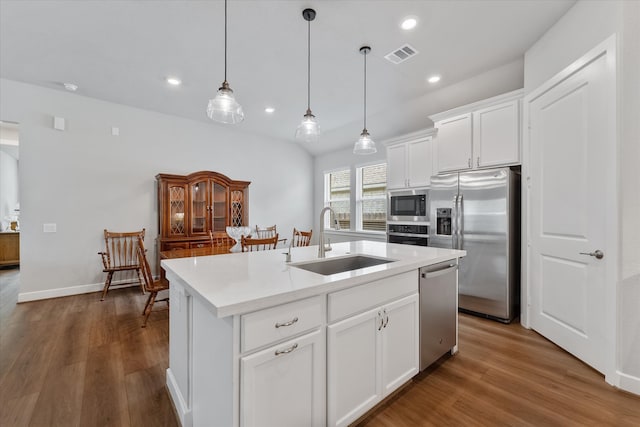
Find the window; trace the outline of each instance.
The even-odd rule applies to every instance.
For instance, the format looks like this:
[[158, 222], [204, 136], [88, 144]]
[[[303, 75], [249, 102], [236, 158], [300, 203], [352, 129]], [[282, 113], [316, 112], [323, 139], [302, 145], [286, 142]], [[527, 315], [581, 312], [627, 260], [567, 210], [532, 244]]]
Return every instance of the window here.
[[[350, 201], [351, 195], [351, 175], [349, 169], [325, 173], [325, 206], [331, 207], [336, 214], [341, 229], [349, 230], [351, 223]], [[329, 221], [329, 215], [327, 215], [325, 220]], [[325, 227], [331, 223], [328, 221]]]
[[358, 216], [358, 230], [369, 231], [386, 231], [386, 193], [387, 167], [386, 163], [383, 163], [357, 168], [357, 185], [356, 200]]

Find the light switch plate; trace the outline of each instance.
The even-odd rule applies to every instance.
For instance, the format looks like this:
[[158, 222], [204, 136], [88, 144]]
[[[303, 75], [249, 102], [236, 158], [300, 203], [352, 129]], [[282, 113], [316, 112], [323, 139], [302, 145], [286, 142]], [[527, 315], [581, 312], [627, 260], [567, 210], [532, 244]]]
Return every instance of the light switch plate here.
[[57, 224], [55, 223], [45, 223], [47, 224], [43, 224], [43, 232], [46, 233], [55, 233], [57, 230]]
[[54, 129], [62, 131], [66, 130], [65, 129], [65, 119], [62, 117], [54, 117], [54, 121], [53, 125]]
[[119, 136], [119, 128], [117, 127], [112, 127], [112, 136]]

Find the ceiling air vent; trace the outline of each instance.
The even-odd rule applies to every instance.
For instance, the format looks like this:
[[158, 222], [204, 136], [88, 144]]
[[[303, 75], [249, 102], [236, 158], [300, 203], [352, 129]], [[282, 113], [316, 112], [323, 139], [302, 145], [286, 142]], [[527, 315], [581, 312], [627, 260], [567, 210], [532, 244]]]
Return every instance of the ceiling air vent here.
[[405, 61], [419, 53], [416, 49], [409, 45], [406, 44], [390, 53], [385, 56], [386, 59], [395, 64], [398, 64]]

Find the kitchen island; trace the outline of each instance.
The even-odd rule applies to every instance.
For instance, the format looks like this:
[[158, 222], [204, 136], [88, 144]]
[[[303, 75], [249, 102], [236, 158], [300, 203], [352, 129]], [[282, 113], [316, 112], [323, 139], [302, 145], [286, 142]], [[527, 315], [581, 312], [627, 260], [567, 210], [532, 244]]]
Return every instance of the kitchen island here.
[[[464, 251], [363, 241], [334, 244], [326, 259], [317, 260], [317, 246], [291, 248], [291, 262], [287, 264], [282, 250], [163, 260], [162, 266], [170, 283], [170, 365], [167, 371], [167, 386], [182, 426], [259, 426], [346, 425], [355, 420], [418, 372], [418, 268], [464, 256]], [[323, 268], [331, 265], [344, 269], [367, 264], [372, 266], [336, 272]], [[360, 256], [351, 267], [346, 266]]]

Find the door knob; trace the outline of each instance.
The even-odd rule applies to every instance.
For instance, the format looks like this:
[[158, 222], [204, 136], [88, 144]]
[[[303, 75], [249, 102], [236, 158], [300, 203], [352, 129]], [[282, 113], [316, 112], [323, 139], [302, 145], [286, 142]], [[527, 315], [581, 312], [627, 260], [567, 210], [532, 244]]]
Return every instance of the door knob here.
[[597, 259], [601, 259], [604, 257], [604, 253], [600, 250], [595, 250], [597, 251], [586, 253], [588, 252], [580, 252], [580, 254], [585, 255], [587, 255], [595, 257]]

